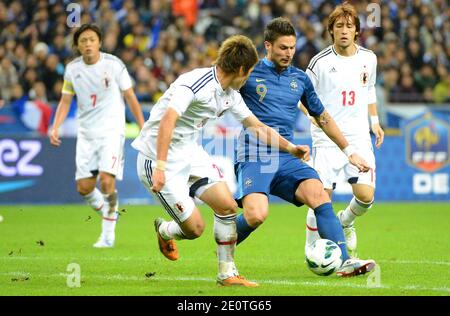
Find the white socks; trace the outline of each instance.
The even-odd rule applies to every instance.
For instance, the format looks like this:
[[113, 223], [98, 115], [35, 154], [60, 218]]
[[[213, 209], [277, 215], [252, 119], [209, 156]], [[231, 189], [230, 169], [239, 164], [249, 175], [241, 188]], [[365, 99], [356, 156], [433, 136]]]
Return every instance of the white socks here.
[[234, 262], [234, 252], [237, 240], [236, 224], [235, 222], [236, 214], [228, 215], [222, 215], [214, 214], [214, 235], [217, 245], [217, 253], [219, 269], [218, 278], [221, 280], [234, 276], [238, 275], [238, 272]]
[[315, 215], [313, 209], [309, 208], [307, 213], [306, 224], [306, 243], [305, 247], [309, 247], [318, 239], [320, 239], [320, 236], [318, 232], [317, 223]]
[[105, 204], [105, 202], [102, 194], [98, 188], [94, 188], [92, 192], [88, 194], [83, 196], [83, 197], [87, 204], [91, 206], [96, 213], [100, 216], [102, 216], [102, 210]]
[[89, 206], [90, 205], [99, 216], [102, 216], [102, 235], [109, 239], [114, 240], [115, 236], [115, 228], [118, 216], [118, 205], [117, 190], [113, 193], [103, 195], [97, 187], [92, 192], [84, 196], [83, 197]]
[[159, 227], [159, 232], [162, 238], [166, 240], [173, 239], [178, 240], [185, 239], [185, 237], [180, 227], [176, 222], [172, 220], [173, 221], [164, 221]]
[[117, 191], [110, 194], [105, 194], [103, 195], [106, 207], [103, 208], [102, 233], [106, 238], [114, 240], [115, 234], [115, 229], [117, 221], [118, 215], [118, 204]]
[[347, 207], [342, 213], [340, 220], [343, 226], [347, 226], [352, 225], [356, 217], [360, 216], [367, 212], [372, 206], [374, 201], [374, 199], [370, 202], [369, 203], [365, 203], [360, 201], [355, 197], [353, 197], [350, 203]]

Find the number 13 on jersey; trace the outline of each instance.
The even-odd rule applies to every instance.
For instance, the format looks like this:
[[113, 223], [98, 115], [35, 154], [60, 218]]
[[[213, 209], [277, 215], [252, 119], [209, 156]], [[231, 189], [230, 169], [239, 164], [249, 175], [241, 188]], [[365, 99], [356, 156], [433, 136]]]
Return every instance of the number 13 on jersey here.
[[341, 92], [342, 98], [342, 106], [353, 106], [355, 103], [355, 91], [343, 91]]

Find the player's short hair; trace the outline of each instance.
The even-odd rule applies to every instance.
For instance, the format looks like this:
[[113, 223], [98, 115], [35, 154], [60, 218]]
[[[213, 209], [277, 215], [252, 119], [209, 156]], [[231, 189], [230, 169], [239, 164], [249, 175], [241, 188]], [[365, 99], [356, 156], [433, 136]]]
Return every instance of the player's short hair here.
[[349, 18], [353, 19], [356, 28], [356, 32], [354, 40], [356, 41], [359, 35], [360, 31], [360, 22], [356, 9], [352, 5], [347, 2], [345, 2], [342, 4], [337, 6], [334, 10], [330, 15], [328, 21], [328, 31], [330, 34], [332, 38], [332, 39], [334, 43], [334, 36], [332, 33], [333, 27], [335, 23], [339, 18], [343, 17], [347, 19]]
[[232, 74], [238, 73], [242, 66], [244, 71], [246, 73], [253, 67], [254, 67], [258, 60], [258, 54], [256, 49], [252, 41], [248, 37], [241, 35], [235, 35], [228, 38], [224, 41], [220, 47], [216, 61], [214, 63], [222, 69], [225, 73]]
[[291, 21], [286, 18], [280, 17], [271, 20], [266, 26], [264, 32], [264, 41], [271, 42], [269, 43], [274, 43], [279, 37], [284, 36], [292, 36], [296, 37], [295, 29]]
[[97, 25], [91, 23], [87, 23], [82, 25], [81, 26], [81, 27], [76, 30], [73, 36], [73, 44], [74, 46], [78, 46], [78, 40], [81, 34], [86, 31], [89, 30], [94, 31], [97, 35], [99, 39], [100, 43], [102, 40], [102, 33], [100, 29]]

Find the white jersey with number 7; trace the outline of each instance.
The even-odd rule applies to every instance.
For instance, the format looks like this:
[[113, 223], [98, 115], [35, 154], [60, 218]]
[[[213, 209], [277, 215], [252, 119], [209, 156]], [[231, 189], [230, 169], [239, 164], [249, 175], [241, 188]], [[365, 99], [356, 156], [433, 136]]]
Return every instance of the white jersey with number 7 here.
[[64, 82], [62, 93], [76, 95], [77, 101], [78, 134], [87, 138], [92, 138], [103, 137], [113, 133], [121, 135], [125, 134], [125, 105], [123, 99], [122, 92], [132, 87], [132, 83], [126, 67], [120, 59], [113, 55], [105, 53], [100, 53], [100, 59], [93, 65], [84, 64], [82, 57], [78, 57], [67, 65], [64, 76]]

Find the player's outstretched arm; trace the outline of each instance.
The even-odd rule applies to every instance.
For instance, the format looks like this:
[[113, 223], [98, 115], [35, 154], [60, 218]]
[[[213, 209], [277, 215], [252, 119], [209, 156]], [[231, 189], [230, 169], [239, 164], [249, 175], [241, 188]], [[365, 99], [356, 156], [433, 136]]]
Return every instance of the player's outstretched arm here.
[[165, 184], [165, 174], [166, 164], [168, 156], [168, 152], [170, 144], [172, 139], [173, 131], [175, 129], [176, 123], [179, 117], [178, 113], [174, 109], [169, 107], [167, 109], [160, 122], [159, 127], [157, 139], [157, 162], [156, 166], [153, 170], [152, 177], [153, 186], [150, 188], [154, 192], [159, 192]]
[[64, 93], [62, 95], [55, 114], [54, 119], [53, 125], [50, 132], [49, 137], [51, 144], [58, 147], [61, 143], [59, 136], [59, 128], [66, 118], [70, 109], [70, 106], [72, 101], [73, 95]]
[[135, 118], [138, 125], [141, 130], [145, 122], [140, 105], [134, 92], [133, 88], [130, 88], [124, 91], [123, 90], [124, 97], [132, 113]]
[[319, 126], [332, 141], [346, 154], [348, 158], [350, 163], [357, 167], [361, 172], [367, 172], [370, 168], [366, 161], [358, 155], [353, 147], [349, 145], [348, 141], [345, 138], [334, 120], [328, 112], [325, 109], [319, 116], [313, 117]]
[[265, 143], [271, 146], [290, 153], [295, 156], [301, 159], [305, 160], [309, 160], [310, 150], [309, 146], [305, 145], [295, 145], [290, 142], [283, 137], [277, 132], [275, 130], [264, 124], [254, 115], [252, 114], [243, 121], [243, 125], [254, 134], [255, 137], [261, 140]]

